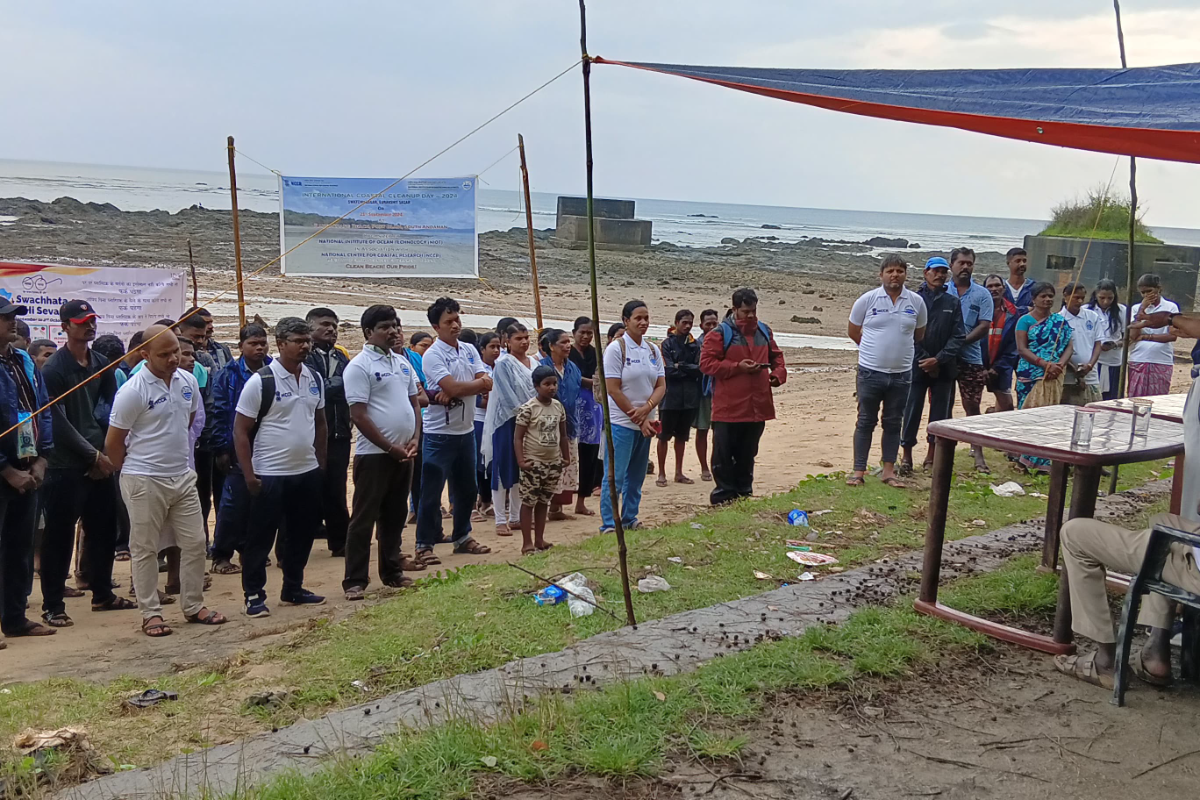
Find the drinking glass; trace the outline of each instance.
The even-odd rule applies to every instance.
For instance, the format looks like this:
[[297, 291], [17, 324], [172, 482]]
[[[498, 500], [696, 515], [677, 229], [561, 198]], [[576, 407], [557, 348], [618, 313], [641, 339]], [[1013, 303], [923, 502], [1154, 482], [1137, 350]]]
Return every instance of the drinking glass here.
[[1153, 403], [1151, 400], [1139, 399], [1133, 401], [1132, 428], [1132, 435], [1135, 437], [1147, 437], [1149, 428]]
[[1071, 440], [1071, 449], [1086, 449], [1090, 446], [1095, 416], [1095, 412], [1087, 408], [1077, 407], [1074, 411], [1074, 416]]

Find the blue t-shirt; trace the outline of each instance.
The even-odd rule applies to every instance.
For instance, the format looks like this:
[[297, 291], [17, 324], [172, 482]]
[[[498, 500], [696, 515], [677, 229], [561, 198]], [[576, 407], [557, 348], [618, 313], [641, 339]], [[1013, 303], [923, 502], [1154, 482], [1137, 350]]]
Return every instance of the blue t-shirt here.
[[[993, 321], [994, 305], [990, 292], [980, 284], [972, 282], [966, 292], [960, 291], [958, 286], [952, 283], [951, 286], [959, 298], [965, 330], [968, 334], [981, 321]], [[963, 363], [982, 366], [982, 344], [987, 338], [986, 334], [983, 338], [963, 345], [958, 356]]]

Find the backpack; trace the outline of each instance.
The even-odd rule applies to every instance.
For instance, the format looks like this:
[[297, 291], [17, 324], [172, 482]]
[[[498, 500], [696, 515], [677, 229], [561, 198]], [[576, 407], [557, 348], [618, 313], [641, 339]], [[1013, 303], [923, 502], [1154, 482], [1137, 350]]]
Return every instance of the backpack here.
[[[727, 320], [720, 322], [723, 341], [723, 350], [727, 350], [735, 334], [735, 327]], [[770, 328], [760, 320], [757, 324], [758, 330], [769, 343], [772, 336]]]
[[[627, 355], [625, 340], [625, 336], [623, 335], [616, 341], [618, 341], [621, 354], [622, 374]], [[661, 351], [648, 338], [645, 341], [652, 351], [658, 358], [661, 363], [662, 360]]]
[[[253, 442], [263, 420], [273, 406], [276, 394], [276, 380], [270, 364], [265, 364], [256, 373], [260, 378], [262, 385], [259, 410], [249, 435], [251, 442]], [[317, 372], [313, 370], [306, 364], [302, 364], [303, 369], [307, 370], [312, 378], [323, 387], [323, 381]]]

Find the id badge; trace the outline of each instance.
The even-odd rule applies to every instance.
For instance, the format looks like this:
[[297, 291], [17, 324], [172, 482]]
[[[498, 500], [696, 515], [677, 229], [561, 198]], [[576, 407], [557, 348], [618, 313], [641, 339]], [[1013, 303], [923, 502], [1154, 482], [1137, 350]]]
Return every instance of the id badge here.
[[17, 459], [37, 458], [37, 449], [34, 430], [34, 421], [31, 413], [22, 411], [18, 413], [17, 438]]

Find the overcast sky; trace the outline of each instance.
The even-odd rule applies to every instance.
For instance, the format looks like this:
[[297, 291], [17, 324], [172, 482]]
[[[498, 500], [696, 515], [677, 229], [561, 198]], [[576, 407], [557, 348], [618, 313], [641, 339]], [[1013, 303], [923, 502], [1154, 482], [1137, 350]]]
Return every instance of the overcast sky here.
[[[76, 2], [6, 3], [0, 34], [0, 158], [223, 170], [225, 135], [234, 134], [241, 149], [286, 174], [398, 177], [579, 58], [578, 10], [574, 0], [454, 0], [391, 2], [283, 0], [214, 0], [186, 3]], [[815, 207], [1043, 218], [1054, 203], [1109, 180], [1116, 158], [915, 125], [836, 114], [661, 75], [599, 65], [593, 72], [596, 189], [606, 195]], [[743, 66], [877, 68], [1114, 66], [1119, 63], [1109, 0], [846, 0], [839, 2], [800, 0], [592, 0], [589, 10], [589, 51], [612, 59]], [[534, 191], [579, 193], [584, 187], [581, 85], [577, 69], [423, 170], [424, 176], [466, 174], [483, 170], [525, 134]], [[1195, 0], [1125, 0], [1125, 33], [1130, 66], [1200, 61], [1200, 11]], [[1141, 161], [1138, 186], [1151, 224], [1200, 228], [1200, 166]], [[515, 156], [483, 176], [493, 188], [517, 188]], [[1115, 184], [1127, 183], [1127, 160], [1120, 161]]]

